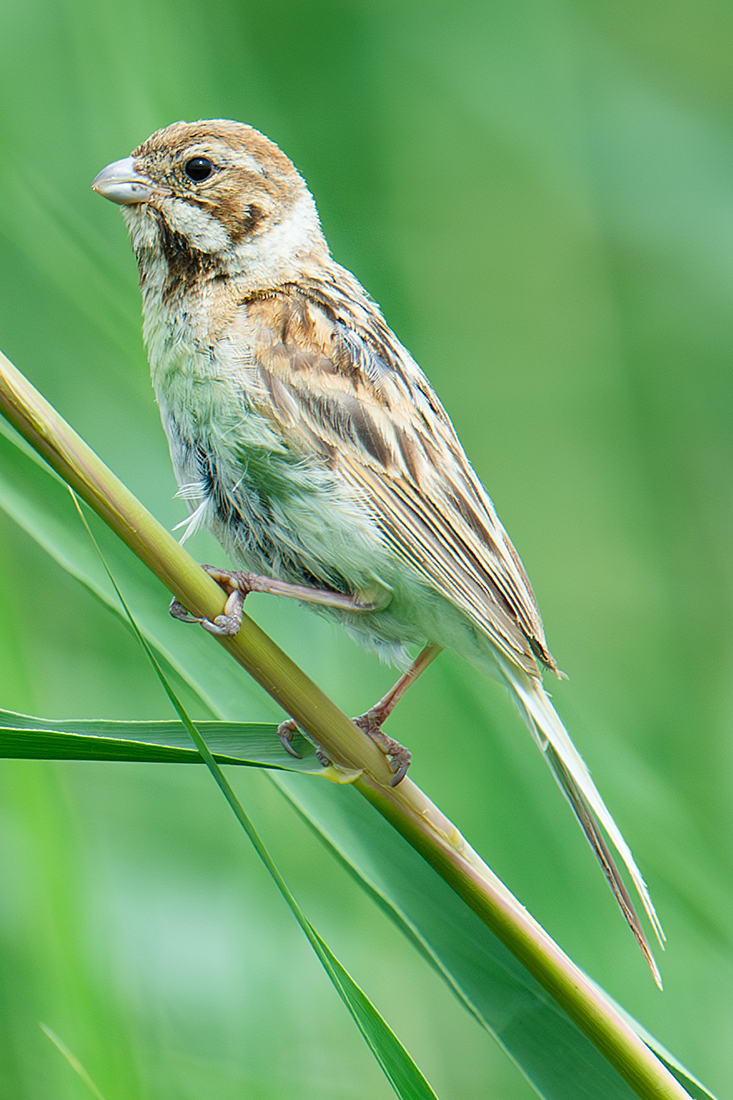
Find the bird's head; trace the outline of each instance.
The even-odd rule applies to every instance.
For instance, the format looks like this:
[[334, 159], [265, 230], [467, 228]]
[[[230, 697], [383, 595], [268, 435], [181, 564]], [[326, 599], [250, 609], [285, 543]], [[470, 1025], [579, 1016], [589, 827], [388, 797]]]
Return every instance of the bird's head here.
[[305, 259], [326, 249], [312, 196], [292, 163], [273, 142], [248, 125], [226, 120], [209, 120], [190, 123], [178, 122], [154, 133], [125, 158], [109, 165], [93, 180], [93, 190], [123, 207], [144, 282], [153, 265], [167, 265], [169, 279], [175, 282], [226, 275], [242, 275], [265, 287], [290, 276]]

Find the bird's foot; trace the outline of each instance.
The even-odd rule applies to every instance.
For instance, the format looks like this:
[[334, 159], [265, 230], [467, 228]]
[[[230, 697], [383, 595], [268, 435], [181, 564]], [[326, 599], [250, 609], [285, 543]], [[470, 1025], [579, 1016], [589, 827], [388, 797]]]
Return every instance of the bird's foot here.
[[241, 627], [245, 597], [256, 588], [250, 581], [256, 575], [237, 571], [226, 570], [203, 564], [202, 568], [217, 582], [227, 595], [227, 600], [223, 614], [218, 615], [213, 621], [203, 618], [194, 616], [174, 597], [169, 608], [170, 615], [182, 622], [198, 623], [210, 633], [219, 636], [235, 636]]
[[383, 732], [381, 727], [387, 716], [381, 706], [378, 704], [362, 715], [351, 719], [360, 729], [368, 735], [388, 758], [389, 765], [394, 775], [390, 786], [396, 787], [406, 775], [411, 761], [411, 752], [403, 745]]
[[223, 614], [216, 617], [213, 621], [194, 616], [176, 599], [172, 601], [169, 610], [171, 615], [181, 621], [199, 623], [209, 632], [216, 635], [232, 636], [237, 634], [241, 626], [245, 598], [252, 592], [280, 595], [324, 606], [361, 613], [377, 610], [380, 605], [363, 600], [359, 595], [349, 595], [287, 582], [249, 572], [226, 570], [203, 564], [202, 568], [222, 587], [228, 597]]
[[[386, 719], [378, 706], [351, 720], [370, 737], [388, 758], [390, 768], [394, 774], [391, 786], [396, 787], [406, 775], [411, 761], [411, 754], [408, 749], [382, 731], [381, 724]], [[285, 751], [300, 759], [300, 755], [292, 746], [292, 741], [298, 727], [294, 720], [288, 719], [278, 726], [278, 735]], [[316, 746], [316, 753], [320, 762], [325, 766], [331, 762], [320, 747]]]
[[[302, 759], [301, 754], [296, 751], [292, 745], [292, 741], [295, 734], [299, 729], [296, 722], [292, 719], [288, 719], [280, 724], [277, 732], [283, 748], [291, 755], [296, 758]], [[317, 758], [324, 767], [329, 765], [331, 762], [320, 747], [316, 744], [315, 749]]]

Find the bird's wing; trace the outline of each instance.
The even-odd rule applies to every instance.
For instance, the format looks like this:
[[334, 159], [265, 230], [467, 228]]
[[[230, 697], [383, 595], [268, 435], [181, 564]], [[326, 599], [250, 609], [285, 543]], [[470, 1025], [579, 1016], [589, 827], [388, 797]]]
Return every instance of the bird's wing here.
[[248, 304], [250, 324], [257, 315], [260, 328], [257, 355], [260, 393], [266, 394], [266, 406], [284, 433], [304, 449], [320, 448], [345, 480], [363, 495], [392, 547], [473, 620], [497, 646], [497, 663], [512, 688], [530, 729], [570, 803], [658, 982], [658, 972], [636, 913], [598, 824], [603, 828], [625, 863], [660, 942], [663, 934], [645, 884], [634, 858], [541, 684], [537, 662], [557, 670], [548, 648], [530, 582], [489, 498], [467, 460], [448, 417], [424, 375], [383, 321], [376, 306], [350, 286], [351, 276], [341, 268], [333, 284], [283, 289]]
[[536, 677], [538, 663], [557, 669], [546, 645], [543, 628], [530, 582], [489, 498], [466, 457], [450, 421], [429, 382], [383, 320], [377, 308], [360, 290], [343, 294], [347, 273], [339, 268], [338, 279], [306, 287], [288, 287], [253, 297], [246, 304], [248, 329], [257, 331], [257, 361], [261, 399], [297, 447], [327, 451], [334, 467], [365, 499], [391, 547], [471, 618], [509, 660]]

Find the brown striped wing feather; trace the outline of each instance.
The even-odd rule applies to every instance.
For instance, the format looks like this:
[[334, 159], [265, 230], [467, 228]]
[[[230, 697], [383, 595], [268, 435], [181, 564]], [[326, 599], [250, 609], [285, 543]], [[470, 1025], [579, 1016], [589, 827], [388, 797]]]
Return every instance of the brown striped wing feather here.
[[347, 271], [335, 267], [333, 281], [322, 280], [306, 287], [284, 287], [246, 302], [248, 327], [256, 327], [261, 401], [296, 447], [323, 450], [344, 479], [363, 495], [393, 548], [479, 626], [509, 660], [537, 677], [537, 660], [555, 670], [529, 580], [490, 500], [467, 459], [449, 419], [424, 375], [384, 322], [378, 310]]

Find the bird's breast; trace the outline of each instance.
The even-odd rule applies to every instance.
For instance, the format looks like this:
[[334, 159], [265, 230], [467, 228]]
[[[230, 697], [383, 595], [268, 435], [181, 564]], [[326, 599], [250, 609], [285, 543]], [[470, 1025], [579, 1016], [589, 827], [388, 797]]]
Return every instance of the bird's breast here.
[[366, 602], [389, 602], [389, 555], [369, 503], [337, 474], [329, 447], [320, 446], [298, 428], [299, 412], [284, 403], [261, 354], [262, 331], [250, 332], [246, 312], [240, 308], [236, 326], [220, 326], [217, 333], [190, 312], [152, 314], [146, 321], [152, 378], [180, 490], [191, 510], [193, 527], [205, 523], [238, 565], [288, 581], [350, 593], [370, 593]]

